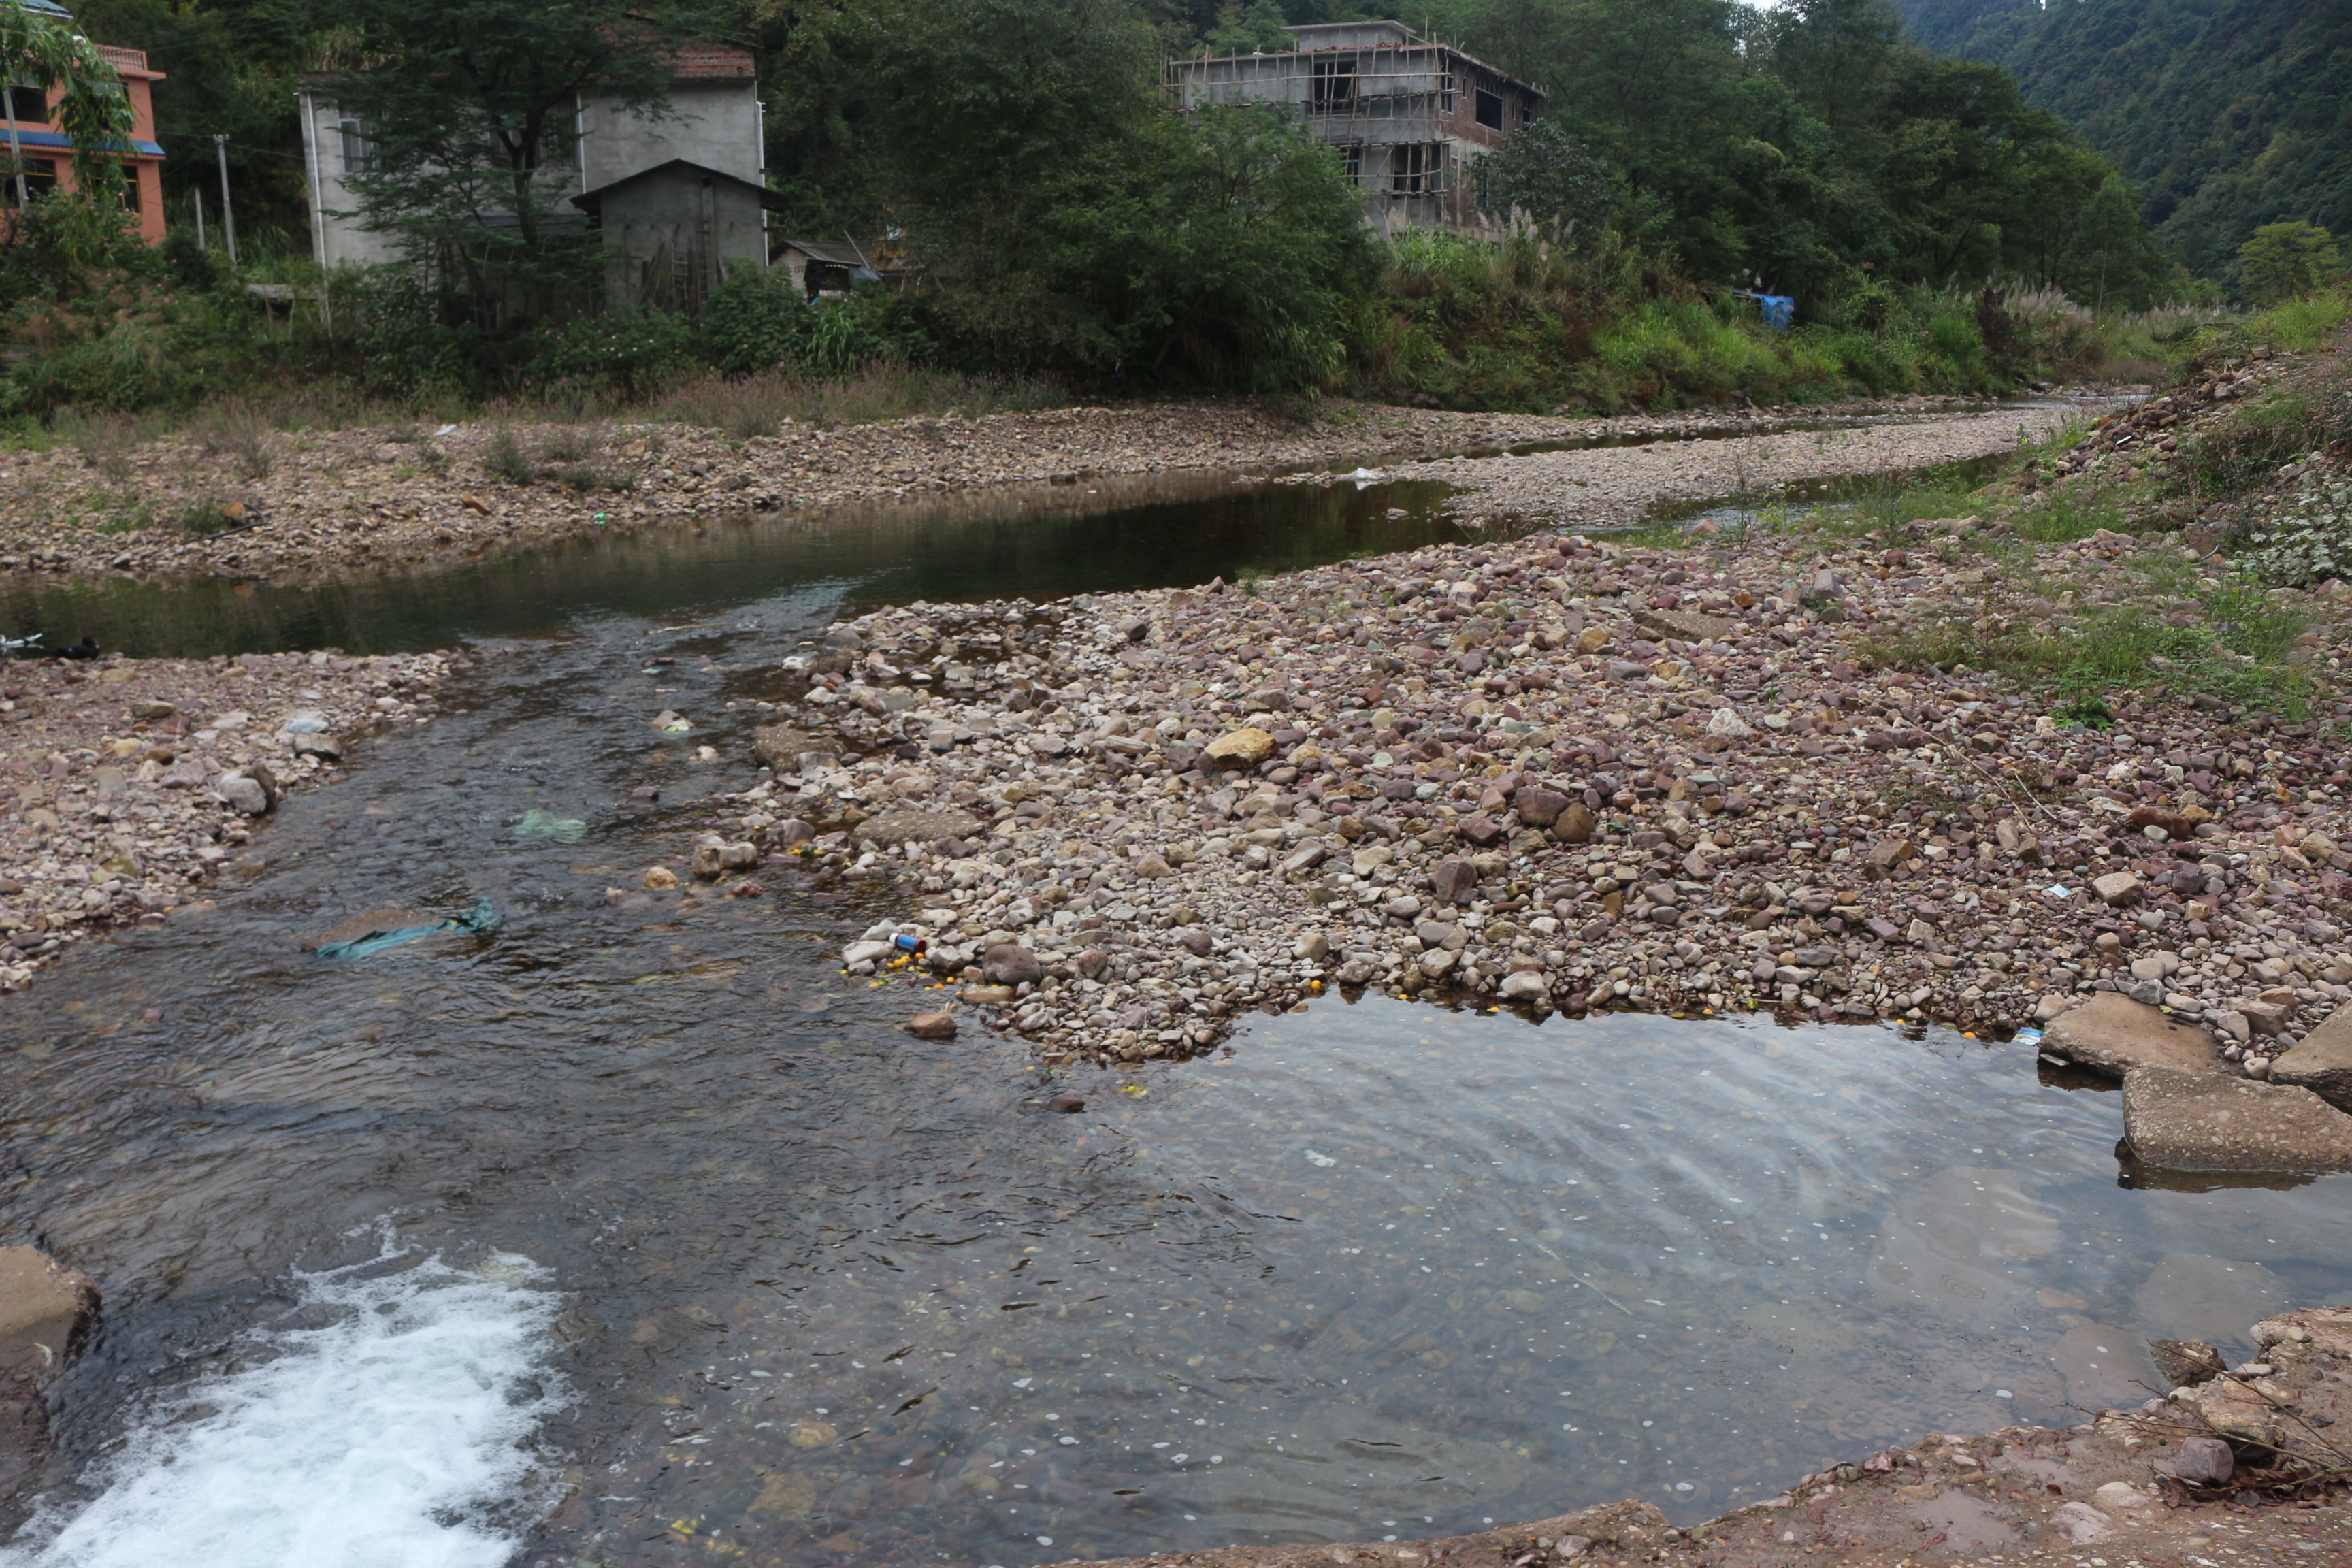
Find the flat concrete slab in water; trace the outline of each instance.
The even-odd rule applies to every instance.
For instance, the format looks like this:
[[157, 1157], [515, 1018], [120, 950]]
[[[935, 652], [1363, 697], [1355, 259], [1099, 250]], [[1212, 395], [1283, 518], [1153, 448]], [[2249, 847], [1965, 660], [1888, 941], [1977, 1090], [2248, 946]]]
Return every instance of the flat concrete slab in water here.
[[2177, 1022], [2160, 1009], [2116, 993], [2101, 993], [2061, 1016], [2051, 1024], [2041, 1045], [2044, 1052], [2103, 1072], [2121, 1076], [2137, 1067], [2150, 1066], [2193, 1073], [2215, 1073], [2219, 1065], [2211, 1041], [2201, 1030]]
[[2309, 1173], [2352, 1171], [2352, 1118], [2305, 1089], [2141, 1066], [2126, 1075], [2124, 1091], [2126, 1142], [2149, 1164], [2175, 1170]]

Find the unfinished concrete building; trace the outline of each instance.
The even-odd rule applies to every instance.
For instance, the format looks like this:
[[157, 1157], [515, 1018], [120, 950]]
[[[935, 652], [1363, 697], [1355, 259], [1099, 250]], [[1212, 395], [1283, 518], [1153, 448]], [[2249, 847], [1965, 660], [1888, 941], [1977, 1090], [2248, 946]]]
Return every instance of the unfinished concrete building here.
[[1185, 111], [1213, 105], [1272, 104], [1289, 106], [1325, 142], [1341, 151], [1350, 177], [1368, 197], [1368, 220], [1376, 226], [1473, 227], [1479, 220], [1467, 172], [1472, 162], [1536, 118], [1545, 93], [1455, 48], [1423, 38], [1398, 21], [1296, 25], [1286, 29], [1298, 39], [1296, 51], [1171, 59], [1165, 70], [1171, 105]]

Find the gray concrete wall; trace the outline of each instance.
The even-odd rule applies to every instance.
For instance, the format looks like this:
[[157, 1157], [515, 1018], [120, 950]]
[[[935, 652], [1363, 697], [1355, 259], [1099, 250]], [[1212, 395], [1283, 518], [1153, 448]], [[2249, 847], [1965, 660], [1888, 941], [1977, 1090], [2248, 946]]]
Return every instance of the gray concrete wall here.
[[349, 185], [344, 141], [340, 127], [341, 114], [332, 98], [304, 92], [299, 100], [304, 133], [304, 149], [312, 187], [314, 258], [323, 267], [379, 264], [402, 260], [394, 236], [364, 228], [356, 215], [360, 199]]
[[680, 82], [671, 89], [668, 117], [648, 118], [630, 112], [608, 100], [584, 94], [581, 116], [586, 188], [593, 190], [674, 158], [682, 158], [755, 184], [761, 183], [760, 113], [755, 81], [743, 79]]
[[[715, 181], [706, 189], [698, 177], [683, 173], [676, 176], [646, 180], [604, 196], [601, 207], [601, 235], [613, 260], [608, 271], [608, 296], [616, 302], [657, 302], [673, 306], [697, 301], [723, 278], [725, 263], [737, 260], [765, 265], [766, 244], [760, 197], [742, 187]], [[684, 259], [692, 276], [682, 299], [676, 299], [676, 263]]]

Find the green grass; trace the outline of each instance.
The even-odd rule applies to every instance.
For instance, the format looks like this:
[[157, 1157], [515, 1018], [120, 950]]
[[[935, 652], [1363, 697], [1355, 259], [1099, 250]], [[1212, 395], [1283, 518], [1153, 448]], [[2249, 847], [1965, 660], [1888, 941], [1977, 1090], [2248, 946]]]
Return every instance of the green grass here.
[[1952, 670], [1958, 668], [1995, 674], [2049, 695], [2060, 721], [2095, 723], [2110, 696], [2161, 685], [2185, 692], [2210, 692], [2241, 705], [2274, 710], [2298, 720], [2309, 712], [2313, 684], [2302, 669], [2282, 662], [2311, 623], [2311, 616], [2242, 578], [2205, 588], [2197, 600], [2202, 619], [2177, 626], [2142, 605], [2091, 606], [2054, 618], [2050, 631], [2013, 626], [2006, 631], [1976, 627], [1957, 616], [1862, 645], [1866, 658], [1900, 668]]

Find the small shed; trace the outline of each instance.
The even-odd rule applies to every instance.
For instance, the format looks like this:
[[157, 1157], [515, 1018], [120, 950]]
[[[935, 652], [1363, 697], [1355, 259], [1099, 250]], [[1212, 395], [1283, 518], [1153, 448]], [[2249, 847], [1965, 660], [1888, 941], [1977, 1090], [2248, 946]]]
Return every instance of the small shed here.
[[816, 241], [786, 237], [780, 241], [775, 265], [787, 269], [793, 286], [812, 300], [825, 292], [845, 292], [858, 282], [882, 282], [881, 274], [872, 266], [868, 258], [856, 246], [848, 242]]
[[684, 159], [672, 159], [571, 198], [603, 237], [609, 253], [608, 294], [641, 306], [691, 310], [697, 308], [723, 278], [726, 262], [738, 259], [763, 268], [768, 261], [764, 211], [781, 207], [782, 199], [759, 184]]

